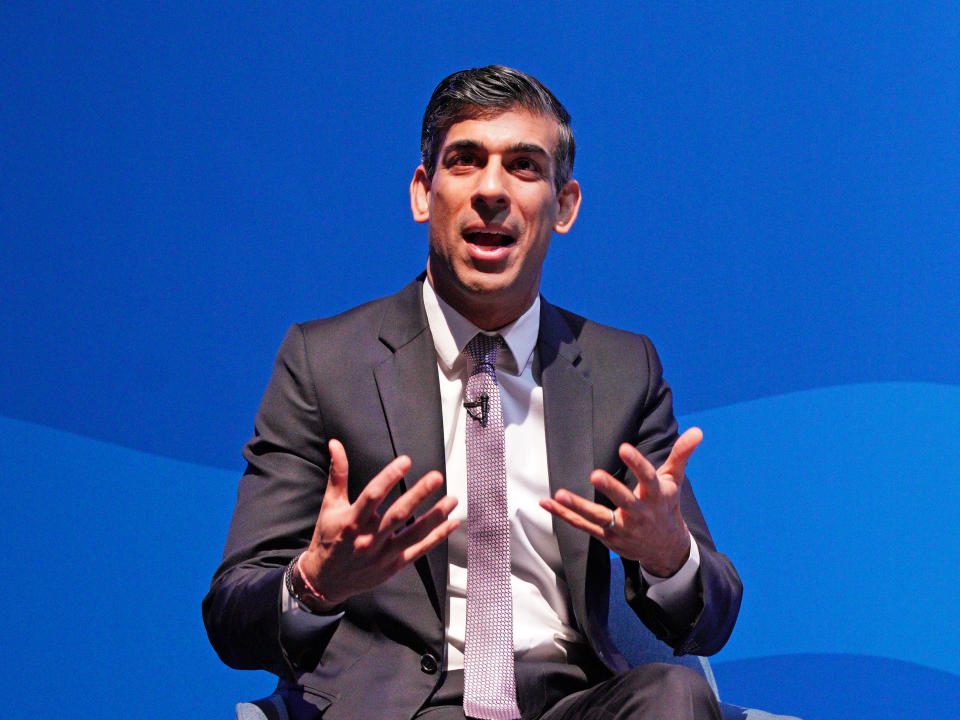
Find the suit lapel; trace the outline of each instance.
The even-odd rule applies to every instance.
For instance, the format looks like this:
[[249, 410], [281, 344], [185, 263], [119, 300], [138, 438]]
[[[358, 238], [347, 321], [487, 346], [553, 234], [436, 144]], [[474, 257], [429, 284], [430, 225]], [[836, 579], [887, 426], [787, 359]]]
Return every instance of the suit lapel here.
[[[583, 354], [574, 331], [556, 308], [542, 299], [540, 336], [538, 350], [544, 399], [545, 427], [551, 495], [561, 487], [591, 500], [597, 495], [589, 481], [590, 473], [597, 467], [594, 449], [595, 424], [590, 362]], [[610, 669], [619, 672], [630, 666], [612, 642], [607, 629], [610, 577], [609, 550], [586, 534], [554, 516], [553, 524], [575, 616], [598, 656]]]
[[[407, 481], [414, 482], [430, 470], [438, 470], [445, 474], [442, 416], [435, 348], [422, 305], [422, 279], [410, 284], [395, 296], [396, 301], [385, 313], [379, 333], [380, 339], [392, 354], [373, 370], [395, 455], [407, 454], [412, 462], [408, 477], [400, 483], [405, 489]], [[447, 577], [447, 544], [442, 542], [428, 556], [417, 561], [416, 565], [438, 616], [443, 617], [441, 598], [445, 597]], [[446, 491], [445, 485], [420, 508], [430, 508]]]
[[[580, 348], [568, 324], [553, 306], [542, 299], [540, 332], [538, 351], [541, 384], [543, 388], [546, 442], [551, 495], [561, 488], [591, 499], [595, 492], [589, 481], [590, 474], [595, 467], [593, 443], [593, 403], [592, 386]], [[586, 617], [587, 560], [589, 549], [589, 536], [555, 517], [553, 523], [575, 614], [583, 624]]]

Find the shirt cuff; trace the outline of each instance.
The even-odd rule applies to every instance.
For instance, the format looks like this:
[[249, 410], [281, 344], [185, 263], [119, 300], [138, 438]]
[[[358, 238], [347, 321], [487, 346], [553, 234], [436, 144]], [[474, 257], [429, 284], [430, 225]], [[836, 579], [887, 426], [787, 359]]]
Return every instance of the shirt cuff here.
[[673, 610], [679, 611], [687, 607], [690, 601], [696, 593], [696, 580], [700, 565], [700, 555], [698, 545], [690, 534], [690, 551], [688, 559], [675, 574], [667, 578], [663, 578], [650, 574], [641, 567], [640, 571], [648, 586], [647, 597], [669, 613]]

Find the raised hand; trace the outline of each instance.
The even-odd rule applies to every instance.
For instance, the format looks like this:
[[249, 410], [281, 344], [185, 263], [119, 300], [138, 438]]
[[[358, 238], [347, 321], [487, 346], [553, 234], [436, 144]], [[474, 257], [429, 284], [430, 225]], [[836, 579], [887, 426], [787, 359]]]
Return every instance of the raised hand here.
[[660, 577], [670, 577], [687, 561], [690, 547], [689, 533], [679, 507], [679, 496], [687, 462], [704, 436], [699, 428], [690, 428], [678, 438], [667, 460], [657, 469], [634, 447], [625, 443], [619, 447], [619, 456], [639, 480], [633, 492], [609, 473], [599, 469], [593, 471], [590, 478], [592, 485], [613, 503], [615, 510], [564, 490], [558, 490], [553, 499], [542, 499], [541, 506], [575, 527], [587, 532], [623, 557], [638, 561], [647, 572]]
[[444, 496], [412, 523], [407, 524], [419, 506], [443, 484], [443, 476], [437, 471], [429, 472], [380, 514], [379, 509], [388, 494], [411, 467], [410, 457], [400, 456], [392, 461], [368, 483], [353, 504], [349, 501], [347, 489], [348, 464], [345, 450], [339, 441], [331, 439], [328, 445], [331, 459], [327, 485], [310, 546], [302, 557], [294, 577], [295, 587], [305, 579], [319, 595], [308, 592], [301, 597], [313, 610], [329, 610], [353, 595], [376, 587], [448, 537], [460, 522], [447, 518], [457, 503], [456, 497]]

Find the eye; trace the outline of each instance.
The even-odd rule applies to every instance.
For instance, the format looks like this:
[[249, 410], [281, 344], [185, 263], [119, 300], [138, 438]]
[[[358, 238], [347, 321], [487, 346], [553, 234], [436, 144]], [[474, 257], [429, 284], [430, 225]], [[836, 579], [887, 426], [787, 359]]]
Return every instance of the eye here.
[[476, 154], [472, 152], [460, 151], [447, 157], [446, 164], [449, 167], [462, 167], [475, 166], [479, 164], [479, 160]]
[[542, 173], [541, 169], [538, 163], [530, 157], [522, 156], [514, 159], [511, 165], [511, 169], [516, 173], [525, 177], [539, 177]]

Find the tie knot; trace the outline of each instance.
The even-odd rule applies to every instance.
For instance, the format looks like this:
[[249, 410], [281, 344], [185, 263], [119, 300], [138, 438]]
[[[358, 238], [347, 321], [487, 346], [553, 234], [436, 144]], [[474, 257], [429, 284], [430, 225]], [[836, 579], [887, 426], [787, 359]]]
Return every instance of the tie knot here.
[[474, 366], [473, 373], [484, 372], [495, 376], [496, 358], [504, 343], [503, 338], [499, 335], [489, 335], [482, 333], [477, 333], [466, 346], [466, 350], [473, 362]]

